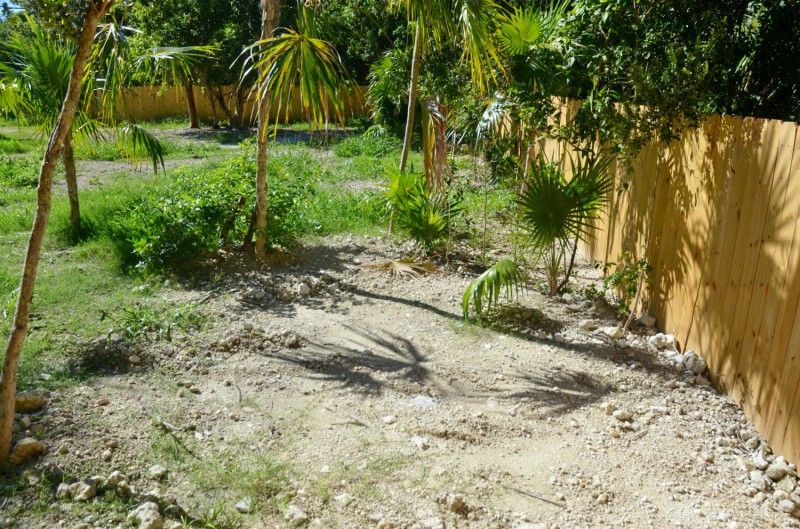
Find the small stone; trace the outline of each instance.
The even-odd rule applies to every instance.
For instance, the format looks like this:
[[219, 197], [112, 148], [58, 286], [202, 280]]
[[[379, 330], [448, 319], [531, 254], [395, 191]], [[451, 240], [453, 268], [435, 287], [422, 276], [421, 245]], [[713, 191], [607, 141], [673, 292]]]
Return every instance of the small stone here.
[[70, 499], [72, 495], [72, 490], [69, 484], [61, 483], [58, 487], [56, 491], [56, 499]]
[[128, 359], [129, 363], [133, 365], [137, 365], [141, 363], [141, 358], [137, 355], [132, 355], [128, 357]]
[[248, 514], [252, 512], [253, 501], [251, 497], [246, 497], [240, 501], [235, 505], [235, 509], [240, 513], [244, 514]]
[[108, 449], [105, 449], [101, 454], [101, 459], [104, 461], [109, 461], [112, 459], [113, 455], [112, 451]]
[[597, 329], [597, 325], [594, 321], [586, 319], [587, 320], [584, 320], [580, 321], [579, 326], [580, 329], [586, 331], [591, 331]]
[[765, 470], [770, 465], [766, 460], [761, 452], [756, 452], [752, 457], [752, 462], [756, 469], [761, 470]]
[[774, 482], [780, 481], [786, 475], [789, 470], [785, 463], [783, 464], [776, 463], [776, 464], [769, 465], [765, 472], [766, 476]]
[[610, 416], [618, 409], [614, 404], [610, 403], [605, 403], [601, 405], [601, 407], [602, 408], [605, 414]]
[[101, 398], [96, 401], [95, 404], [96, 407], [100, 407], [107, 406], [110, 402], [108, 398]]
[[15, 412], [20, 413], [28, 413], [38, 411], [46, 405], [49, 394], [48, 390], [33, 390], [31, 391], [23, 392], [16, 395], [15, 402]]
[[601, 505], [603, 505], [607, 504], [609, 500], [609, 496], [607, 494], [603, 493], [596, 498], [596, 502]]
[[382, 420], [385, 424], [390, 425], [395, 423], [396, 421], [396, 417], [392, 415], [390, 415], [382, 418]]
[[427, 450], [430, 446], [427, 438], [419, 436], [415, 436], [411, 438], [412, 445], [413, 443], [418, 449], [423, 450]]
[[354, 498], [346, 493], [342, 493], [342, 494], [335, 497], [335, 501], [344, 507], [346, 507], [350, 505], [354, 500]]
[[467, 513], [469, 509], [464, 499], [461, 495], [457, 495], [450, 498], [448, 502], [448, 507], [451, 512], [461, 515], [463, 515]]
[[768, 490], [768, 485], [767, 480], [763, 473], [757, 470], [750, 471], [750, 484], [756, 489], [762, 492]]
[[296, 289], [297, 293], [301, 296], [308, 296], [311, 292], [311, 288], [306, 282], [302, 282], [297, 285]]
[[118, 487], [120, 483], [126, 480], [125, 476], [121, 472], [117, 471], [113, 471], [107, 478], [105, 483], [107, 488], [114, 489]]
[[266, 298], [266, 293], [262, 289], [256, 288], [250, 288], [247, 293], [248, 297], [253, 300], [258, 301], [262, 301]]
[[286, 509], [284, 513], [284, 519], [288, 522], [291, 527], [299, 527], [307, 523], [309, 519], [307, 514], [300, 508], [293, 504], [289, 504]]
[[168, 474], [168, 470], [164, 466], [160, 465], [155, 465], [150, 467], [148, 471], [148, 475], [152, 478], [161, 480], [165, 478]]
[[80, 481], [71, 485], [70, 486], [72, 499], [80, 502], [86, 502], [94, 498], [97, 493], [97, 482], [92, 479]]
[[421, 395], [417, 395], [411, 399], [411, 404], [416, 407], [422, 409], [428, 409], [434, 407], [436, 404], [436, 400], [430, 397]]
[[25, 415], [20, 419], [20, 423], [22, 427], [26, 429], [30, 427], [31, 425], [31, 420], [30, 416], [26, 415]]
[[620, 409], [613, 412], [612, 416], [619, 421], [623, 422], [627, 422], [631, 421], [632, 417], [631, 413], [623, 409]]
[[788, 514], [792, 514], [795, 510], [797, 508], [795, 504], [790, 500], [782, 500], [778, 503], [778, 507], [780, 511]]
[[539, 330], [536, 334], [537, 339], [542, 340], [547, 340], [549, 337], [547, 333], [543, 331]]
[[32, 458], [40, 455], [44, 453], [44, 444], [33, 438], [28, 437], [17, 442], [13, 448], [9, 456], [9, 461], [13, 464], [18, 465]]
[[624, 333], [622, 328], [614, 326], [611, 326], [602, 328], [602, 333], [614, 340], [618, 340], [624, 337]]
[[153, 502], [148, 502], [141, 505], [129, 513], [127, 517], [127, 522], [130, 524], [138, 524], [139, 529], [163, 529], [163, 520], [159, 511], [159, 506]]
[[790, 494], [794, 491], [797, 485], [796, 478], [790, 475], [786, 475], [775, 484], [775, 488], [786, 492]]
[[560, 333], [556, 333], [554, 336], [554, 341], [558, 343], [566, 343], [566, 339], [564, 335]]
[[645, 327], [654, 328], [656, 323], [656, 318], [647, 314], [643, 314], [635, 321], [639, 324]]
[[703, 358], [692, 351], [687, 351], [683, 356], [683, 364], [686, 369], [696, 375], [702, 374], [705, 370], [707, 366], [706, 362]]
[[370, 513], [367, 517], [368, 521], [369, 521], [376, 524], [383, 520], [385, 516], [384, 514], [379, 512], [374, 512], [376, 513]]
[[420, 524], [423, 529], [444, 529], [444, 523], [441, 519], [436, 517], [420, 520]]

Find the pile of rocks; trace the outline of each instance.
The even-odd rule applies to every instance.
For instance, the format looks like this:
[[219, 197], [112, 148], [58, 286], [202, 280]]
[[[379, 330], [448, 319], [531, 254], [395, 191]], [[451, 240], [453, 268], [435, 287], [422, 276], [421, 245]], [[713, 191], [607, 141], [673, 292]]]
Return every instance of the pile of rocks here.
[[749, 460], [744, 460], [743, 465], [748, 472], [741, 480], [745, 483], [744, 494], [752, 498], [755, 503], [762, 503], [770, 499], [776, 503], [779, 510], [800, 519], [800, 489], [798, 485], [797, 470], [795, 465], [787, 463], [783, 457], [775, 457], [762, 451], [756, 451]]

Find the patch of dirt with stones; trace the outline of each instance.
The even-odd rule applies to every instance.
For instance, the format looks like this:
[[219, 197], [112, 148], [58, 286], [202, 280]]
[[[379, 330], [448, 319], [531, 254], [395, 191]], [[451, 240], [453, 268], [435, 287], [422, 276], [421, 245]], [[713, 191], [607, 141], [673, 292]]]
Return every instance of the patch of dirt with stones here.
[[[424, 277], [396, 278], [364, 265], [404, 257], [404, 248], [380, 238], [331, 237], [261, 271], [232, 266], [221, 279], [194, 290], [172, 290], [175, 302], [197, 301], [211, 323], [203, 333], [127, 350], [117, 342], [112, 372], [49, 398], [44, 410], [18, 417], [18, 436], [39, 435], [47, 451], [18, 470], [17, 479], [32, 486], [2, 500], [5, 527], [118, 527], [130, 522], [145, 528], [157, 516], [165, 527], [176, 526], [181, 516], [202, 517], [219, 527], [430, 528], [503, 528], [532, 529], [630, 527], [753, 528], [798, 527], [795, 467], [777, 458], [731, 400], [719, 394], [675, 351], [670, 340], [641, 325], [623, 338], [608, 330], [619, 324], [608, 307], [573, 294], [552, 300], [530, 290], [517, 304], [493, 313], [494, 331], [462, 322], [460, 296], [476, 273], [464, 250], [438, 272]], [[592, 268], [580, 269], [575, 289], [599, 280]]]

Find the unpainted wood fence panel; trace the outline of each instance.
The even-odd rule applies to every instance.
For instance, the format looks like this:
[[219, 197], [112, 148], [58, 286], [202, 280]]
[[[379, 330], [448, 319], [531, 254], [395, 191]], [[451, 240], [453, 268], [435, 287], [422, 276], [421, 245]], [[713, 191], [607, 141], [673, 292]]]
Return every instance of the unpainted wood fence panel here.
[[[683, 350], [694, 350], [706, 358], [714, 383], [734, 398], [778, 453], [800, 463], [800, 141], [797, 123], [716, 115], [697, 129], [686, 131], [680, 139], [668, 145], [648, 145], [632, 162], [616, 165], [618, 179], [594, 238], [583, 245], [583, 253], [591, 260], [616, 263], [625, 249], [637, 258], [642, 256], [650, 233], [647, 258], [654, 267], [653, 278], [643, 299], [646, 310], [657, 317], [660, 329], [674, 334]], [[554, 146], [547, 146], [549, 152], [558, 152]]]

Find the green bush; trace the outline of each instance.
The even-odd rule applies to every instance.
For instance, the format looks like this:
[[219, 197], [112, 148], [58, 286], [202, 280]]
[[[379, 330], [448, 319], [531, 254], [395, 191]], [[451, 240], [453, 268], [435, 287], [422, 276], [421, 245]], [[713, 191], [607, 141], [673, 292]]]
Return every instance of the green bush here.
[[[255, 188], [256, 172], [255, 151], [251, 142], [246, 142], [241, 155], [230, 160], [222, 167], [204, 173], [188, 168], [179, 171], [170, 186], [137, 201], [134, 206], [119, 216], [114, 227], [114, 238], [119, 244], [128, 264], [153, 269], [171, 267], [205, 252], [215, 252], [225, 245], [237, 245], [243, 243], [255, 209]], [[277, 155], [270, 157], [268, 165], [268, 242], [272, 245], [286, 245], [309, 227], [304, 213], [308, 197], [313, 191], [310, 184], [311, 178], [318, 166], [309, 156]]]
[[0, 188], [5, 187], [16, 187], [20, 188], [27, 187], [36, 187], [38, 183], [38, 170], [39, 168], [38, 159], [31, 156], [18, 157], [0, 156]]
[[382, 157], [398, 151], [402, 146], [400, 140], [388, 134], [376, 135], [366, 133], [361, 135], [348, 137], [333, 147], [333, 152], [338, 156], [348, 158], [358, 156]]

